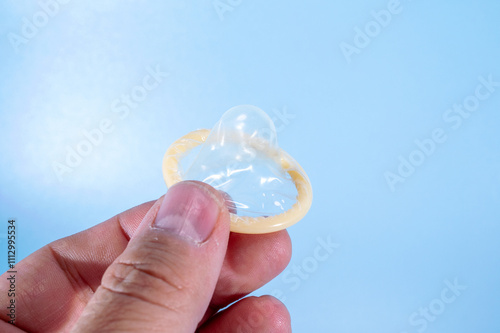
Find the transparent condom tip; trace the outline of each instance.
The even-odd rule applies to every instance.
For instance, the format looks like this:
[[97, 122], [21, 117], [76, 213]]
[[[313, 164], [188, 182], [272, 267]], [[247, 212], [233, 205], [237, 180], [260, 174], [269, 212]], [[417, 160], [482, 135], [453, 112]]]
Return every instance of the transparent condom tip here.
[[279, 148], [274, 123], [264, 111], [254, 106], [244, 105], [231, 108], [225, 113], [211, 131], [201, 130], [190, 133], [171, 146], [165, 155], [163, 166], [164, 174], [168, 187], [181, 180], [198, 180], [204, 182], [225, 193], [230, 197], [230, 203], [236, 210], [236, 214], [232, 214], [232, 231], [252, 233], [270, 232], [282, 229], [298, 221], [305, 215], [311, 204], [312, 192], [309, 181], [303, 169], [285, 152]]

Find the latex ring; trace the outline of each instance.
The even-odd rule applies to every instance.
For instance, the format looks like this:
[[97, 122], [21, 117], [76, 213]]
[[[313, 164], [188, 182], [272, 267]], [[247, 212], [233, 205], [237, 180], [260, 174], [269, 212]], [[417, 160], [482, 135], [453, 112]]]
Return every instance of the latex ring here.
[[[278, 215], [254, 217], [246, 216], [240, 216], [230, 213], [231, 221], [231, 232], [250, 234], [258, 234], [274, 232], [284, 229], [300, 221], [306, 214], [310, 208], [312, 203], [312, 188], [309, 180], [303, 168], [287, 153], [281, 149], [279, 150], [281, 166], [291, 177], [297, 189], [297, 200], [290, 209]], [[168, 188], [183, 180], [179, 172], [179, 162], [186, 153], [200, 144], [204, 143], [211, 131], [207, 129], [202, 129], [191, 132], [174, 142], [167, 150], [163, 159], [162, 170], [164, 179]]]

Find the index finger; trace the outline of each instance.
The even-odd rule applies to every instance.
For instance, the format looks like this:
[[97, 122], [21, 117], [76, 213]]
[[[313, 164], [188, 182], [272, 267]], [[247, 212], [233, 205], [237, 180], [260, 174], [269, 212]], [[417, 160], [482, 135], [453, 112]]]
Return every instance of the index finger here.
[[[17, 265], [19, 285], [23, 287], [16, 296], [16, 300], [20, 309], [16, 322], [17, 326], [25, 330], [37, 332], [65, 331], [72, 327], [97, 288], [106, 269], [125, 249], [131, 237], [146, 214], [154, 212], [151, 208], [156, 203], [152, 201], [133, 208], [89, 229], [49, 244], [26, 258]], [[266, 283], [285, 268], [290, 258], [291, 248], [288, 232], [283, 232], [260, 236], [250, 235], [232, 235], [212, 304], [215, 311]], [[0, 279], [0, 290], [6, 288], [6, 279], [3, 275]], [[7, 293], [0, 294], [0, 304], [7, 302]], [[4, 313], [0, 312], [0, 319], [8, 320]]]

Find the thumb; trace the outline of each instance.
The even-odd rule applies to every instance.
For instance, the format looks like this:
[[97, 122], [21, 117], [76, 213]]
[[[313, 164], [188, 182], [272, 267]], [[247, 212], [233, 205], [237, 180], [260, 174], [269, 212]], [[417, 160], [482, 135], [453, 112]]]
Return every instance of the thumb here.
[[194, 332], [206, 311], [213, 294], [220, 272], [225, 254], [229, 235], [229, 214], [220, 193], [204, 183], [192, 181], [185, 181], [177, 184], [170, 188], [165, 196], [156, 202], [145, 217], [123, 253], [110, 265], [104, 274], [101, 283], [74, 328], [73, 332], [121, 331], [132, 332]]

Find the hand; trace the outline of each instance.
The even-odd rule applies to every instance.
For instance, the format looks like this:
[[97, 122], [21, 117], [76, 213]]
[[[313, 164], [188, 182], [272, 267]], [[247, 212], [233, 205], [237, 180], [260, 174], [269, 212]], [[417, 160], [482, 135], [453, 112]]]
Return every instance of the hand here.
[[[146, 203], [131, 209], [87, 230], [49, 244], [26, 258], [17, 264], [16, 326], [7, 323], [6, 311], [0, 311], [0, 332], [112, 332], [290, 332], [290, 317], [284, 305], [270, 296], [244, 298], [222, 311], [218, 311], [268, 282], [285, 268], [291, 257], [291, 241], [286, 231], [260, 235], [229, 234], [229, 214], [223, 196], [213, 188], [201, 182], [187, 181], [172, 186], [165, 196], [154, 202]], [[0, 304], [7, 304], [8, 281], [5, 273], [0, 279]]]

